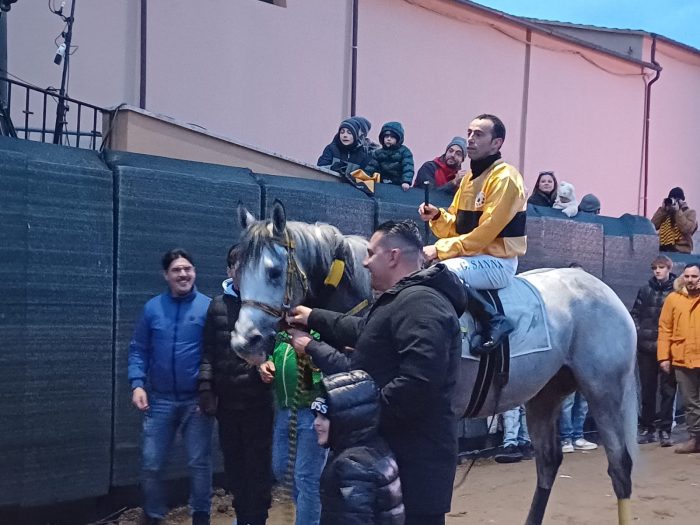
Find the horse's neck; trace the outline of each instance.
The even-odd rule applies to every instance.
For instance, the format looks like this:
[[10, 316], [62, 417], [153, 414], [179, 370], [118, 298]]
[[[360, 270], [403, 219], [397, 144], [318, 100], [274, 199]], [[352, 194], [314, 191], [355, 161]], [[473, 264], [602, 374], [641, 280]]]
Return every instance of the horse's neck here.
[[[330, 286], [324, 283], [329, 274], [337, 244], [324, 245], [317, 236], [310, 236], [305, 239], [306, 249], [300, 262], [308, 279], [309, 290], [303, 303], [308, 306], [341, 312], [346, 312], [357, 306], [363, 300], [371, 298], [371, 290], [364, 290], [359, 280], [356, 282], [355, 275], [357, 271], [365, 271], [361, 264], [358, 265], [357, 257], [351, 246], [339, 232], [333, 232], [337, 237], [337, 242], [344, 242], [343, 259], [345, 266], [342, 278], [336, 287]], [[327, 253], [329, 249], [331, 253]]]

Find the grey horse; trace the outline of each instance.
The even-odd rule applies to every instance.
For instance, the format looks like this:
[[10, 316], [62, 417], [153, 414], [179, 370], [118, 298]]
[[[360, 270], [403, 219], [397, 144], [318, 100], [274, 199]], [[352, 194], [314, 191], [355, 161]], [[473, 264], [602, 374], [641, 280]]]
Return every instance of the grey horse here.
[[[587, 399], [608, 459], [608, 470], [618, 502], [619, 525], [632, 525], [630, 501], [632, 464], [636, 451], [637, 403], [635, 373], [636, 333], [632, 319], [621, 301], [607, 285], [580, 269], [534, 270], [520, 275], [541, 294], [552, 347], [549, 351], [519, 355], [511, 360], [509, 382], [503, 387], [491, 386], [481, 410], [473, 417], [485, 417], [525, 403], [537, 468], [537, 485], [525, 525], [541, 524], [554, 481], [563, 456], [557, 433], [559, 409], [565, 397], [576, 390], [580, 390]], [[364, 299], [370, 299], [369, 278], [361, 263], [366, 253], [366, 241], [358, 237], [346, 237], [329, 225], [287, 222], [283, 207], [275, 203], [271, 222], [256, 221], [246, 210], [239, 210], [239, 218], [244, 231], [241, 241], [244, 249], [240, 280], [242, 307], [231, 341], [232, 349], [251, 364], [260, 364], [271, 351], [280, 320], [287, 309], [299, 304], [347, 312]], [[462, 359], [460, 385], [456, 406], [463, 414], [472, 394], [479, 363], [472, 359]], [[337, 252], [345, 252], [343, 285], [329, 291], [324, 302], [323, 283], [332, 272]]]

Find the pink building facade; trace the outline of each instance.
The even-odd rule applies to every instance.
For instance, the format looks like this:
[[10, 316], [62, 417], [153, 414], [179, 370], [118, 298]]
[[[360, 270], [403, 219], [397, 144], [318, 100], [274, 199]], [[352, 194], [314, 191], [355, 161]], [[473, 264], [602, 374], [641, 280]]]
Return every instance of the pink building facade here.
[[[700, 150], [693, 141], [700, 133], [700, 51], [641, 31], [618, 31], [523, 20], [462, 0], [289, 0], [283, 1], [237, 0], [121, 2], [94, 0], [77, 5], [74, 43], [80, 46], [72, 57], [70, 96], [107, 107], [126, 103], [204, 127], [209, 131], [312, 164], [353, 107], [374, 124], [371, 134], [375, 139], [383, 121], [401, 120], [417, 164], [440, 154], [453, 135], [463, 135], [470, 118], [485, 111], [502, 117], [508, 129], [503, 156], [522, 171], [530, 187], [540, 170], [554, 170], [559, 178], [575, 184], [579, 197], [590, 192], [601, 198], [603, 215], [645, 214], [649, 217], [672, 186], [684, 187], [690, 206], [697, 208], [700, 201], [700, 177], [694, 172], [700, 163]], [[52, 63], [53, 39], [63, 27], [42, 2], [18, 2], [8, 17], [8, 71], [43, 88], [60, 83], [60, 70]], [[353, 26], [357, 35], [356, 73], [353, 77]], [[647, 85], [661, 71], [648, 91]]]

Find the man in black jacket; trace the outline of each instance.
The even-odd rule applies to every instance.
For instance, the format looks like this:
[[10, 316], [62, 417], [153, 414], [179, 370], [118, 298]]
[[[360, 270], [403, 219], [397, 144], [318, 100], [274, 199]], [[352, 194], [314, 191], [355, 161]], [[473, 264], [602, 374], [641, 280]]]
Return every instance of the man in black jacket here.
[[[371, 273], [373, 287], [380, 295], [366, 317], [359, 318], [322, 310], [297, 307], [287, 321], [317, 330], [328, 344], [315, 341], [303, 331], [291, 330], [292, 342], [297, 352], [307, 352], [325, 375], [359, 368], [370, 374], [380, 388], [381, 413], [380, 432], [396, 456], [401, 477], [407, 525], [418, 524], [426, 525], [443, 524], [450, 507], [457, 455], [457, 431], [458, 413], [455, 409], [455, 392], [461, 355], [461, 335], [458, 319], [465, 309], [466, 298], [464, 288], [458, 278], [441, 264], [422, 271], [422, 244], [419, 230], [413, 221], [390, 222], [380, 225], [370, 240], [364, 265]], [[353, 347], [353, 351], [344, 354], [333, 348]]]
[[227, 273], [229, 277], [222, 283], [224, 293], [213, 298], [208, 310], [203, 335], [203, 352], [199, 375], [200, 409], [210, 415], [216, 414], [219, 426], [219, 440], [224, 458], [224, 465], [228, 488], [233, 495], [233, 504], [239, 525], [261, 525], [266, 522], [271, 501], [272, 476], [271, 459], [274, 409], [271, 386], [263, 382], [256, 368], [249, 365], [230, 349], [230, 333], [234, 328], [240, 309], [240, 302], [235, 281], [237, 258], [236, 246], [231, 246], [227, 256]]
[[673, 289], [673, 284], [676, 276], [671, 273], [672, 260], [662, 255], [655, 258], [651, 264], [653, 275], [645, 286], [640, 289], [631, 312], [638, 333], [637, 354], [641, 388], [642, 406], [640, 421], [641, 428], [638, 440], [640, 444], [655, 442], [657, 383], [660, 387], [659, 434], [659, 440], [662, 447], [671, 447], [671, 434], [673, 418], [673, 407], [676, 390], [676, 382], [673, 369], [668, 374], [659, 370], [657, 359], [657, 343], [659, 320], [662, 307], [667, 296]]

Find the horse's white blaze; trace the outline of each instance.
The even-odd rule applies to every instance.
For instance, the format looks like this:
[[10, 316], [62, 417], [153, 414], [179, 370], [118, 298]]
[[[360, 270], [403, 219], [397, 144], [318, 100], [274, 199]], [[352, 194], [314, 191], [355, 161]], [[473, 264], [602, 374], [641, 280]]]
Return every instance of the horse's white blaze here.
[[[240, 297], [243, 302], [247, 300], [261, 302], [279, 308], [283, 305], [286, 277], [286, 269], [287, 263], [284, 248], [280, 246], [275, 246], [273, 251], [267, 248], [263, 251], [261, 264], [244, 266], [241, 271]], [[253, 335], [259, 334], [266, 339], [275, 337], [278, 320], [270, 315], [257, 308], [247, 305], [242, 305], [234, 330], [231, 335], [231, 343], [233, 348], [239, 348], [246, 345]], [[268, 278], [268, 272], [275, 267], [279, 269], [281, 277], [277, 282], [271, 282]]]

